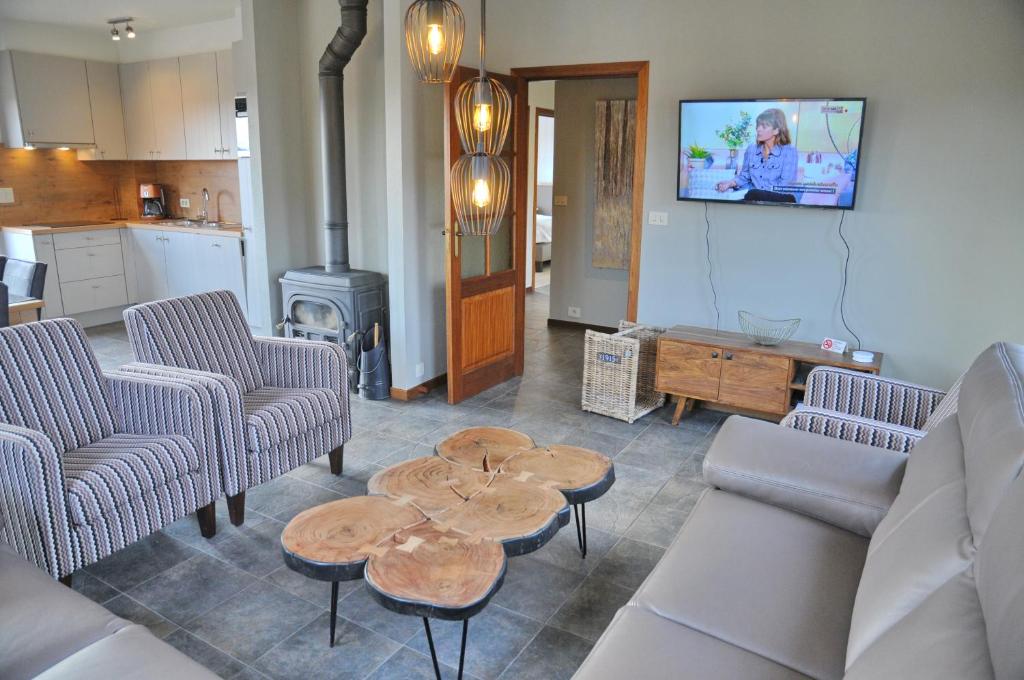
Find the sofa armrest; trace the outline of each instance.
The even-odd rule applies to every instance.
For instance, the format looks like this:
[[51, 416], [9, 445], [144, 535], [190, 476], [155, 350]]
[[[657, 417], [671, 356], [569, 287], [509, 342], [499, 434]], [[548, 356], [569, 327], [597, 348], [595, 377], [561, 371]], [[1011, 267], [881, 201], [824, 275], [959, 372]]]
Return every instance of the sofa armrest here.
[[804, 404], [809, 407], [818, 408], [920, 430], [945, 395], [944, 391], [907, 382], [839, 368], [822, 366], [814, 368], [808, 375], [804, 397]]
[[217, 448], [213, 401], [213, 395], [194, 381], [183, 377], [155, 376], [116, 370], [103, 374], [110, 388], [116, 412], [120, 420], [121, 429], [127, 434], [150, 435], [177, 435], [190, 440], [201, 455], [202, 475], [209, 481], [214, 498], [219, 497], [222, 491], [219, 456], [215, 455]]
[[320, 341], [296, 339], [256, 337], [254, 343], [258, 362], [268, 385], [283, 388], [330, 388], [347, 397], [348, 391], [348, 368], [347, 357], [343, 349], [337, 344]]
[[907, 455], [778, 426], [774, 424], [733, 415], [724, 423], [705, 458], [704, 477], [708, 484], [774, 505], [808, 515], [869, 538], [888, 510], [900, 489]]
[[66, 576], [78, 567], [71, 547], [65, 486], [59, 455], [50, 439], [40, 432], [16, 426], [0, 423], [0, 540], [9, 544], [19, 553], [55, 578]]
[[925, 435], [923, 431], [818, 408], [801, 406], [786, 415], [780, 423], [784, 427], [823, 435], [833, 438], [877, 447], [896, 452], [909, 453], [917, 442]]
[[233, 496], [248, 488], [251, 477], [247, 453], [245, 420], [241, 384], [233, 378], [216, 373], [137, 362], [133, 362], [119, 367], [118, 373], [145, 376], [164, 380], [183, 381], [203, 390], [208, 396], [211, 409], [213, 430], [219, 462], [221, 481], [225, 495]]

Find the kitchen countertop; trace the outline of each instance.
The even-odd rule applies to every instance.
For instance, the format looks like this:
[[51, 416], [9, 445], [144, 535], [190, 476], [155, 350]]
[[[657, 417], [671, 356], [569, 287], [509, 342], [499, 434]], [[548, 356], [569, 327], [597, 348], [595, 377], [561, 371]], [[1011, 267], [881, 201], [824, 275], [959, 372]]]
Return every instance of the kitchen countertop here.
[[176, 225], [172, 221], [155, 221], [127, 220], [68, 226], [49, 227], [45, 226], [5, 226], [0, 228], [11, 233], [19, 233], [33, 235], [44, 235], [133, 228], [189, 233], [218, 236], [242, 237], [242, 224], [224, 223], [224, 227], [216, 228], [206, 228]]

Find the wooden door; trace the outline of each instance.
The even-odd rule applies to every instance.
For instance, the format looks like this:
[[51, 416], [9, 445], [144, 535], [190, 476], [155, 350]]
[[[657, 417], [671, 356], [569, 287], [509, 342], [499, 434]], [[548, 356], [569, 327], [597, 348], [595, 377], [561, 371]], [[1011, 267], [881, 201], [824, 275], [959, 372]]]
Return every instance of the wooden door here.
[[179, 57], [186, 152], [186, 156], [188, 160], [220, 159], [222, 155], [220, 105], [216, 55], [213, 52]]
[[661, 339], [658, 344], [656, 380], [656, 390], [690, 398], [714, 401], [718, 399], [722, 364], [722, 349], [719, 348]]
[[[508, 164], [513, 179], [508, 208], [499, 231], [491, 237], [460, 236], [451, 199], [450, 169], [462, 153], [454, 111], [454, 98], [460, 84], [476, 75], [478, 71], [460, 66], [452, 82], [445, 86], [445, 165], [447, 169], [445, 187], [446, 223], [446, 291], [448, 370], [448, 401], [454, 404], [522, 373], [523, 361], [525, 234], [524, 221], [514, 219], [514, 184], [519, 176], [514, 150], [525, 147], [525, 140], [520, 144], [513, 138], [513, 125], [502, 156]], [[517, 92], [517, 80], [509, 76], [491, 73], [507, 87], [514, 100], [513, 115], [519, 115], [527, 100], [525, 83]]]
[[180, 71], [178, 58], [166, 58], [148, 62], [151, 89], [155, 143], [155, 160], [186, 160], [186, 152]]
[[152, 160], [156, 146], [154, 127], [153, 101], [151, 93], [148, 62], [123, 63], [119, 67], [128, 158], [132, 160]]

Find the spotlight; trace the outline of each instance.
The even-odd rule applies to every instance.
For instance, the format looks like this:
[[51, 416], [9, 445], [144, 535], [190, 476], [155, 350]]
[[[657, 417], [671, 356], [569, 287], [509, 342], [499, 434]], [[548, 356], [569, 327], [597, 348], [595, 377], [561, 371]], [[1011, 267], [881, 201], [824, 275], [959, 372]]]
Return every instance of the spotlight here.
[[130, 39], [134, 39], [136, 36], [134, 29], [130, 24], [126, 24], [126, 36]]
[[121, 38], [118, 30], [115, 25], [111, 30], [111, 37], [113, 41], [119, 41]]

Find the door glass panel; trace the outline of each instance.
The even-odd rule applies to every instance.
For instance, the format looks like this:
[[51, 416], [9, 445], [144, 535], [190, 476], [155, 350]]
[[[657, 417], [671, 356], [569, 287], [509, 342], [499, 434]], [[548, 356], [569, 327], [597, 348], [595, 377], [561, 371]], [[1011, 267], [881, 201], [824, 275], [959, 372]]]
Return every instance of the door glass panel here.
[[514, 225], [511, 214], [506, 214], [497, 233], [490, 237], [490, 273], [498, 273], [512, 268], [512, 232]]
[[484, 275], [486, 273], [485, 268], [485, 238], [480, 236], [464, 236], [460, 239], [461, 261], [461, 273], [463, 279]]

